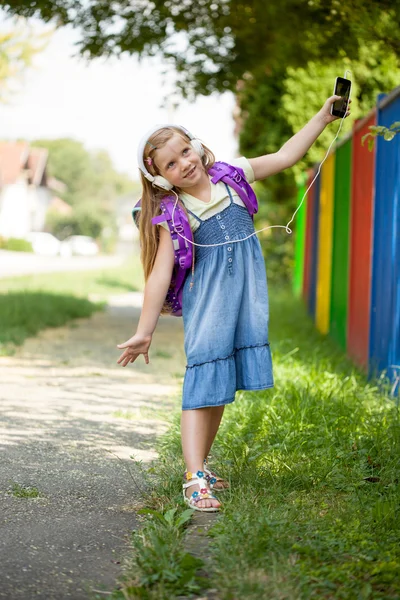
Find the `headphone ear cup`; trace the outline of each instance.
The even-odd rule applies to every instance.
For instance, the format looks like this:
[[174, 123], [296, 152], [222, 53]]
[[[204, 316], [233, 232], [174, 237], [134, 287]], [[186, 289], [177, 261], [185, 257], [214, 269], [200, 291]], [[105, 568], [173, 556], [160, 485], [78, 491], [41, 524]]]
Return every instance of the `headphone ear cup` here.
[[174, 187], [173, 186], [168, 180], [163, 177], [159, 175], [158, 175], [154, 177], [154, 179], [151, 185], [159, 187], [168, 191], [172, 189]]
[[200, 140], [196, 139], [192, 139], [191, 142], [190, 142], [193, 149], [200, 157], [203, 157], [204, 155], [204, 148]]

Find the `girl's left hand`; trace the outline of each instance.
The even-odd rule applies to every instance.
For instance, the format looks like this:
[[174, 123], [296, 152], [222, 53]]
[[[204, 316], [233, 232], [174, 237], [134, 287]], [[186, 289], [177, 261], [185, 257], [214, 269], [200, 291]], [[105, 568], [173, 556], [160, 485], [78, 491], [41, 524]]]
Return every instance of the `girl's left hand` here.
[[[331, 115], [331, 110], [332, 104], [336, 101], [341, 99], [343, 97], [336, 95], [334, 95], [327, 99], [324, 105], [318, 114], [319, 114], [325, 124], [328, 124], [338, 119], [343, 118]], [[352, 101], [350, 98], [347, 106], [346, 119], [350, 114], [350, 105]]]
[[149, 361], [148, 351], [151, 343], [152, 337], [151, 335], [143, 335], [137, 333], [125, 342], [116, 346], [120, 349], [123, 349], [124, 351], [121, 355], [117, 361], [117, 363], [123, 365], [121, 366], [126, 367], [128, 363], [133, 363], [137, 358], [140, 354], [143, 354], [147, 365]]

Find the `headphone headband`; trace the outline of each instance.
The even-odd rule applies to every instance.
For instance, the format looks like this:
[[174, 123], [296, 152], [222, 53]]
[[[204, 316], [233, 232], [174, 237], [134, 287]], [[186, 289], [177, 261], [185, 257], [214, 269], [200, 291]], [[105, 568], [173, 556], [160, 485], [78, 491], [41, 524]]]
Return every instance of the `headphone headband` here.
[[182, 126], [173, 124], [161, 124], [155, 126], [148, 131], [142, 138], [139, 144], [138, 149], [137, 159], [139, 168], [148, 179], [147, 175], [151, 175], [147, 170], [145, 165], [143, 159], [144, 150], [149, 138], [155, 133], [160, 130], [164, 128], [168, 128], [173, 127], [179, 129], [185, 133], [189, 138], [191, 140], [195, 139], [193, 135], [186, 129]]
[[179, 129], [188, 136], [192, 144], [200, 155], [201, 156], [204, 152], [200, 141], [195, 138], [187, 129], [180, 125], [172, 124], [160, 124], [162, 125], [157, 125], [150, 129], [142, 138], [138, 146], [137, 161], [140, 170], [143, 174], [150, 182], [155, 183], [166, 189], [173, 189], [170, 187], [166, 187], [166, 185], [162, 185], [164, 181], [168, 185], [168, 181], [159, 176], [153, 176], [147, 169], [143, 159], [144, 149], [150, 137], [159, 130], [165, 128], [175, 128]]

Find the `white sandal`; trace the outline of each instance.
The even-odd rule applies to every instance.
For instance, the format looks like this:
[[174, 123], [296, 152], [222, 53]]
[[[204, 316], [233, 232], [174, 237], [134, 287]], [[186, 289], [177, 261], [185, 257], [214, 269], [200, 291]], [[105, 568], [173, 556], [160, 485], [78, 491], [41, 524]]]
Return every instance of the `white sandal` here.
[[[188, 471], [184, 472], [184, 478], [187, 483], [183, 483], [183, 497], [186, 504], [193, 509], [202, 512], [218, 512], [221, 507], [198, 507], [197, 504], [200, 500], [207, 499], [217, 499], [211, 492], [208, 486], [208, 482], [204, 476], [204, 472], [199, 470], [195, 475]], [[189, 498], [185, 493], [186, 489], [197, 484], [200, 488], [200, 491], [194, 491]]]
[[230, 486], [229, 482], [222, 478], [212, 471], [208, 469], [208, 460], [204, 458], [204, 465], [203, 469], [206, 474], [206, 479], [209, 484], [210, 488], [213, 489], [216, 483], [221, 482], [225, 485], [219, 488], [215, 488], [215, 491], [219, 492], [226, 491]]

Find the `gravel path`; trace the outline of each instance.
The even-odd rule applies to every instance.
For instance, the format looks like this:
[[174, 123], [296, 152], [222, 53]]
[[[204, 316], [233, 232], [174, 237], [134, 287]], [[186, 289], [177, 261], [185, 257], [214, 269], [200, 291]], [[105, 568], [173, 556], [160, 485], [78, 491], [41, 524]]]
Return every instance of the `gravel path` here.
[[[0, 448], [1, 454], [0, 489], [0, 598], [29, 600], [39, 597], [48, 600], [70, 598], [77, 600], [93, 597], [93, 590], [112, 590], [121, 568], [119, 563], [127, 553], [130, 533], [137, 525], [135, 511], [142, 502], [135, 486], [140, 472], [131, 457], [146, 462], [155, 458], [154, 439], [167, 428], [165, 417], [173, 406], [179, 404], [179, 384], [184, 371], [182, 320], [171, 317], [161, 319], [150, 352], [150, 366], [141, 359], [125, 369], [115, 364], [119, 353], [116, 344], [125, 340], [133, 333], [139, 313], [140, 297], [137, 293], [111, 299], [107, 311], [61, 328], [43, 331], [40, 336], [28, 340], [15, 356], [0, 358]], [[39, 497], [18, 497], [12, 493], [13, 486], [21, 490], [37, 487]]]

